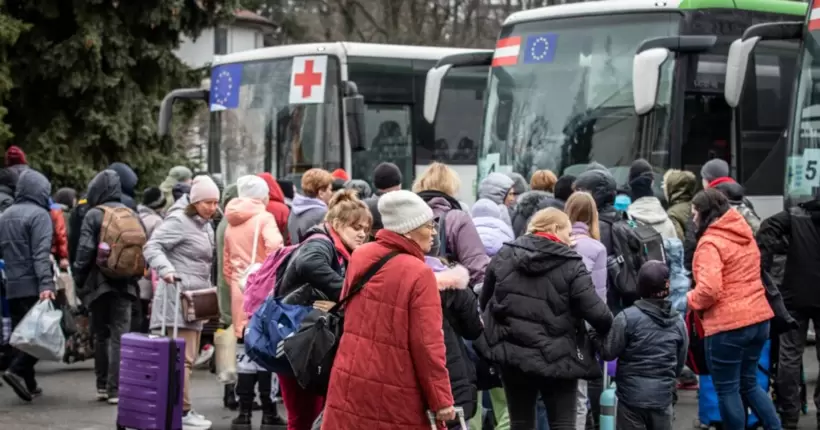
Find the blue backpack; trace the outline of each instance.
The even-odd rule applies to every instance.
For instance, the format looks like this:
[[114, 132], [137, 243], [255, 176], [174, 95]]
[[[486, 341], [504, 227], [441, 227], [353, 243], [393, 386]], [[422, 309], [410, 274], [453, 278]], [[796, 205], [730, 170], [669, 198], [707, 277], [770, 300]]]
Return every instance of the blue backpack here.
[[312, 310], [311, 306], [288, 304], [282, 302], [283, 298], [268, 297], [259, 309], [254, 312], [247, 327], [247, 331], [244, 338], [245, 354], [258, 365], [271, 372], [289, 374], [293, 373], [290, 363], [284, 354], [283, 343], [285, 339], [295, 333], [299, 328], [302, 321]]

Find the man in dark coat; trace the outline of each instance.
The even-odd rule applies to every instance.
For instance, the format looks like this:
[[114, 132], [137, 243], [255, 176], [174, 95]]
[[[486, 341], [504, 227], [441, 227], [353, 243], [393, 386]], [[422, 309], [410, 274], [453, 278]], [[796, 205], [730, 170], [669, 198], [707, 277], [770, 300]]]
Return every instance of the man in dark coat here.
[[16, 185], [19, 177], [15, 170], [6, 168], [0, 169], [0, 213], [4, 212], [7, 209], [13, 204]]
[[371, 235], [373, 238], [378, 231], [383, 228], [381, 216], [378, 210], [378, 202], [380, 197], [384, 194], [391, 191], [400, 190], [402, 183], [402, 174], [400, 169], [395, 164], [387, 162], [382, 162], [374, 169], [372, 182], [375, 189], [374, 194], [364, 200], [370, 210], [373, 219], [371, 231]]
[[[49, 214], [51, 186], [47, 178], [33, 169], [26, 169], [20, 176], [17, 186], [14, 203], [5, 211], [0, 219], [0, 247], [5, 264], [5, 272], [7, 280], [6, 289], [11, 313], [12, 327], [16, 327], [31, 308], [41, 299], [54, 299], [55, 288], [52, 269], [51, 252], [53, 229], [51, 218]], [[16, 349], [10, 365], [2, 378], [22, 400], [29, 401], [42, 392], [36, 384], [34, 367], [38, 359]]]
[[137, 279], [111, 279], [102, 274], [96, 264], [96, 257], [104, 214], [100, 205], [112, 208], [127, 207], [122, 200], [122, 190], [119, 176], [114, 170], [103, 170], [89, 184], [87, 197], [89, 209], [83, 219], [76, 254], [76, 258], [72, 266], [75, 285], [82, 302], [91, 309], [92, 321], [92, 330], [96, 338], [95, 359], [95, 369], [98, 399], [114, 404], [118, 402], [118, 391], [120, 348], [120, 339], [123, 334], [129, 331], [133, 301], [137, 298]]

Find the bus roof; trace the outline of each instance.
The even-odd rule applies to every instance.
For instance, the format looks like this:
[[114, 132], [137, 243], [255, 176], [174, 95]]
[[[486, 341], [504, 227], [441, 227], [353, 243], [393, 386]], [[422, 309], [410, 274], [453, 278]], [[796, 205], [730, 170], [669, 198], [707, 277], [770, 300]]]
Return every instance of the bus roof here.
[[788, 0], [673, 0], [669, 1], [647, 0], [604, 0], [599, 1], [549, 6], [517, 12], [510, 15], [504, 22], [505, 26], [529, 21], [568, 17], [596, 15], [606, 15], [614, 13], [645, 12], [713, 8], [735, 9], [804, 16], [807, 8], [807, 3]]
[[239, 52], [221, 56], [215, 56], [213, 65], [269, 59], [285, 58], [303, 55], [332, 54], [339, 55], [343, 54], [348, 57], [372, 57], [398, 59], [438, 60], [444, 56], [477, 51], [474, 49], [450, 48], [421, 46], [361, 43], [351, 42], [329, 42], [325, 43], [296, 44], [283, 45]]

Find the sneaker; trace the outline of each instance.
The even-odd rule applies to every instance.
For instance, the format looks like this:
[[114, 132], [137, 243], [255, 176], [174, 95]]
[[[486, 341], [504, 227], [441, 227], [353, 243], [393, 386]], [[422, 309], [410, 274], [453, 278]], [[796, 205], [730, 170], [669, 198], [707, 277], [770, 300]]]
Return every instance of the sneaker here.
[[230, 430], [252, 430], [252, 418], [250, 413], [246, 411], [243, 412], [240, 412], [238, 416], [231, 421]]
[[197, 369], [203, 368], [208, 365], [214, 354], [215, 349], [211, 344], [206, 344], [202, 349], [199, 355], [194, 362], [193, 367]]
[[107, 403], [111, 405], [117, 405], [118, 403], [118, 397], [110, 396], [107, 399]]
[[100, 389], [96, 389], [96, 399], [99, 401], [104, 401], [108, 400], [108, 397], [107, 390], [104, 388]]
[[19, 376], [9, 371], [8, 371], [3, 374], [2, 378], [12, 389], [19, 398], [27, 402], [32, 401], [33, 397], [31, 393], [28, 390], [23, 379]]
[[41, 388], [39, 387], [35, 387], [32, 389], [28, 389], [34, 399], [35, 398], [42, 396], [43, 392]]
[[201, 415], [196, 413], [196, 412], [192, 410], [182, 416], [183, 430], [205, 430], [210, 429], [212, 425], [211, 421], [207, 420]]

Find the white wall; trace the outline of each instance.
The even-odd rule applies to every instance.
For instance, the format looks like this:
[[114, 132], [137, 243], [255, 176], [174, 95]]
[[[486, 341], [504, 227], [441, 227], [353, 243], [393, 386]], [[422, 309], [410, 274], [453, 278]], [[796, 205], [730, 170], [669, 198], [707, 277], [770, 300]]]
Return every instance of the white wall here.
[[[204, 30], [196, 40], [183, 36], [180, 46], [175, 53], [185, 64], [192, 68], [200, 68], [212, 62], [214, 55], [214, 42], [215, 30], [210, 28]], [[227, 53], [231, 53], [254, 49], [262, 47], [263, 33], [255, 28], [239, 26], [228, 26]]]

